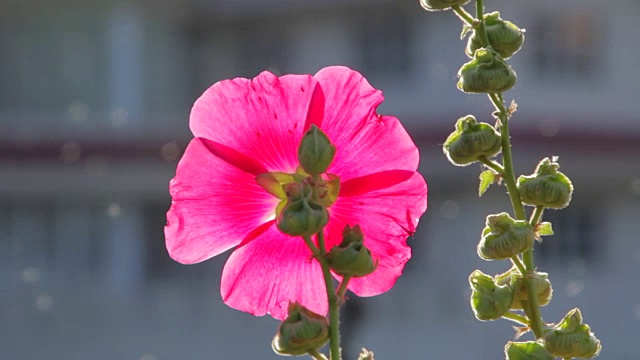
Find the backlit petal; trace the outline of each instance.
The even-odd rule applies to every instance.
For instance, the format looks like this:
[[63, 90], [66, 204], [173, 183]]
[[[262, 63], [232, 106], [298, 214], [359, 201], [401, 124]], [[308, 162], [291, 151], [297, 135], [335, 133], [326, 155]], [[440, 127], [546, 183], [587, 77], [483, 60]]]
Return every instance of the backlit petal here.
[[[176, 175], [170, 184], [170, 191], [173, 199], [171, 207], [167, 215], [167, 224], [165, 228], [166, 245], [171, 257], [182, 263], [196, 263], [207, 259], [238, 245], [251, 231], [272, 218], [278, 199], [267, 193], [256, 183], [254, 175], [234, 166], [214, 155], [206, 145], [207, 140], [196, 138], [188, 146], [178, 166]], [[254, 167], [261, 166], [256, 163], [238, 165]]]
[[269, 314], [278, 320], [286, 317], [289, 302], [298, 302], [309, 309], [320, 314], [327, 314], [327, 301], [322, 272], [317, 260], [313, 259], [311, 252], [300, 237], [291, 237], [280, 232], [274, 224], [262, 234], [233, 252], [224, 267], [221, 284], [221, 294], [226, 304], [236, 309], [258, 316]]

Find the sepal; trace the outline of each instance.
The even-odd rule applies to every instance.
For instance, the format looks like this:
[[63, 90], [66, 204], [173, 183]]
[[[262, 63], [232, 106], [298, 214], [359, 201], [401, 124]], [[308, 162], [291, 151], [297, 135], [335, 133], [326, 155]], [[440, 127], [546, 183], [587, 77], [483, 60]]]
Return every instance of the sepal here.
[[[492, 12], [484, 15], [485, 31], [491, 46], [503, 59], [507, 59], [516, 53], [521, 48], [524, 41], [524, 31], [511, 22], [502, 19], [499, 12]], [[473, 31], [467, 43], [466, 52], [469, 57], [472, 57], [476, 50], [482, 47], [482, 42], [478, 31]]]
[[298, 150], [298, 159], [301, 166], [305, 172], [313, 176], [319, 175], [325, 172], [331, 164], [335, 155], [336, 148], [330, 141], [326, 134], [319, 129], [316, 125], [312, 124], [309, 130], [302, 137]]
[[275, 352], [280, 355], [303, 355], [320, 348], [326, 344], [329, 338], [329, 323], [328, 319], [305, 308], [297, 302], [289, 304], [288, 312], [288, 316], [280, 325], [277, 333], [272, 342], [272, 347]]
[[523, 252], [533, 246], [535, 235], [533, 228], [528, 222], [521, 220], [515, 220], [506, 213], [502, 213], [487, 216], [486, 226], [483, 230], [481, 238], [477, 248], [478, 255], [485, 260], [498, 260], [507, 259]]
[[507, 91], [515, 85], [517, 77], [515, 72], [503, 59], [497, 52], [490, 47], [475, 50], [472, 60], [464, 64], [460, 69], [458, 73], [459, 80], [457, 84], [458, 89], [465, 92], [472, 93], [495, 93]]
[[424, 9], [428, 11], [432, 11], [447, 10], [453, 6], [458, 5], [462, 6], [469, 2], [469, 0], [420, 0], [420, 4]]
[[513, 342], [509, 341], [505, 347], [506, 360], [553, 360], [553, 357], [543, 346], [536, 342], [531, 341], [529, 342]]
[[592, 358], [598, 355], [601, 349], [601, 345], [599, 340], [595, 336], [588, 325], [582, 323], [582, 316], [580, 310], [576, 308], [568, 313], [560, 322], [546, 332], [544, 336], [545, 348], [554, 356], [565, 358]]
[[480, 270], [476, 270], [469, 276], [469, 282], [472, 289], [470, 300], [471, 306], [477, 319], [482, 321], [493, 320], [500, 318], [509, 310], [514, 296], [512, 289], [508, 286], [498, 285], [491, 276], [484, 274]]
[[490, 124], [484, 123], [478, 123], [476, 119], [473, 115], [468, 115], [458, 119], [455, 126], [455, 131], [449, 135], [443, 146], [443, 150], [446, 155], [452, 164], [459, 166], [465, 166], [477, 161], [482, 156], [489, 158], [494, 156], [500, 152], [501, 148], [501, 136]]
[[370, 251], [363, 245], [363, 234], [358, 224], [353, 227], [346, 225], [343, 231], [343, 241], [338, 245], [333, 247], [327, 255], [327, 260], [332, 270], [342, 276], [362, 277], [372, 273], [377, 268], [377, 262], [374, 261]]
[[520, 176], [517, 182], [517, 186], [522, 202], [529, 205], [536, 206], [544, 206], [545, 208], [560, 209], [568, 206], [571, 200], [573, 190], [573, 186], [569, 178], [561, 172], [558, 171], [559, 165], [556, 158], [552, 159], [544, 158], [537, 166], [534, 174], [527, 176]]

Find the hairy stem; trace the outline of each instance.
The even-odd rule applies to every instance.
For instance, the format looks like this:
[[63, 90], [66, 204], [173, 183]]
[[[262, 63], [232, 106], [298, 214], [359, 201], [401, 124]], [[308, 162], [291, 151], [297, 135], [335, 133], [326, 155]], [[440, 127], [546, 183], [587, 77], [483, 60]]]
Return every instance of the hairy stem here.
[[326, 250], [323, 230], [317, 234], [318, 246], [320, 254], [319, 260], [321, 265], [324, 278], [329, 306], [330, 338], [330, 360], [341, 360], [340, 345], [339, 320], [339, 305], [329, 265], [326, 259]]
[[317, 360], [327, 360], [327, 358], [325, 355], [321, 353], [316, 350], [312, 350], [307, 353], [314, 359]]

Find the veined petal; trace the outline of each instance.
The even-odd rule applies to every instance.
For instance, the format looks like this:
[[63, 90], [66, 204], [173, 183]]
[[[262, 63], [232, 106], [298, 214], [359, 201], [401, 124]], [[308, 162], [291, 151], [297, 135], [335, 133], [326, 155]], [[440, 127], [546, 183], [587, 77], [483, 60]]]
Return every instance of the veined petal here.
[[364, 277], [351, 279], [348, 288], [360, 296], [374, 296], [389, 290], [401, 274], [406, 263], [410, 259], [411, 251], [406, 243], [407, 237], [413, 235], [419, 218], [427, 208], [427, 186], [422, 176], [418, 173], [413, 173], [412, 177], [385, 188], [373, 188], [369, 191], [360, 193], [355, 196], [345, 197], [340, 197], [331, 209], [331, 218], [328, 228], [328, 247], [339, 243], [342, 230], [346, 224], [352, 225], [359, 224], [364, 234], [364, 244], [379, 262], [377, 269], [371, 274]]
[[297, 157], [297, 149], [305, 127], [313, 123], [321, 122], [322, 111], [324, 107], [322, 91], [316, 89], [317, 81], [309, 75], [289, 75], [278, 77], [265, 71], [253, 79], [237, 78], [216, 83], [211, 87], [197, 100], [192, 109], [190, 119], [190, 128], [195, 136], [206, 138], [251, 158], [264, 165], [268, 171], [276, 171], [293, 172], [298, 164]]
[[225, 303], [231, 307], [258, 316], [269, 314], [274, 318], [282, 320], [287, 316], [287, 310], [289, 302], [298, 302], [310, 310], [320, 314], [327, 314], [327, 301], [322, 272], [318, 261], [312, 258], [311, 252], [300, 237], [292, 237], [281, 233], [274, 224], [262, 234], [234, 251], [229, 258], [223, 269], [221, 285], [221, 294]]
[[387, 170], [394, 170], [398, 169], [416, 171], [419, 159], [418, 150], [411, 138], [396, 118], [389, 116], [379, 116], [376, 112], [377, 107], [383, 100], [382, 92], [373, 88], [360, 73], [345, 67], [336, 66], [323, 69], [314, 76], [322, 88], [325, 100], [324, 119], [321, 128], [337, 148], [337, 152], [329, 172], [337, 174], [344, 181], [353, 178]]
[[197, 263], [219, 254], [239, 244], [250, 232], [275, 216], [275, 210], [278, 200], [266, 192], [256, 183], [254, 175], [234, 166], [214, 155], [206, 144], [206, 140], [196, 138], [190, 142], [178, 166], [176, 175], [170, 184], [170, 191], [173, 199], [171, 207], [167, 214], [167, 224], [165, 228], [166, 246], [171, 257], [180, 263]]

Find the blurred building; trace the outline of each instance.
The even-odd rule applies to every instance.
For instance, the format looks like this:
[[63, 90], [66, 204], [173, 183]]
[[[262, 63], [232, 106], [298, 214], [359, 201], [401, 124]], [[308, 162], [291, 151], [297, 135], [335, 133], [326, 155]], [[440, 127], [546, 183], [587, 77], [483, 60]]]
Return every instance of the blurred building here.
[[[484, 197], [477, 199], [478, 165], [459, 169], [446, 162], [440, 147], [458, 117], [471, 113], [488, 122], [492, 110], [486, 96], [461, 94], [455, 87], [457, 69], [465, 62], [460, 22], [449, 12], [425, 13], [416, 1], [366, 0], [181, 0], [97, 1], [0, 0], [0, 359], [223, 359], [274, 358], [269, 345], [277, 323], [270, 319], [257, 319], [224, 307], [217, 292], [223, 258], [188, 267], [175, 264], [166, 255], [162, 230], [170, 201], [166, 187], [189, 137], [188, 114], [194, 99], [216, 80], [238, 76], [252, 77], [266, 68], [278, 73], [313, 73], [327, 65], [344, 64], [360, 71], [387, 97], [379, 112], [395, 114], [403, 121], [422, 151], [422, 171], [430, 185], [429, 208], [414, 239], [410, 240], [415, 252], [405, 274], [391, 292], [373, 299], [353, 299], [344, 314], [346, 351], [353, 358], [361, 345], [373, 348], [381, 359], [425, 359], [499, 359], [504, 342], [514, 334], [506, 320], [488, 324], [475, 321], [469, 307], [467, 275], [477, 267], [488, 273], [505, 270], [506, 264], [481, 262], [474, 251], [486, 215], [510, 208], [502, 187], [493, 186]], [[548, 322], [557, 321], [573, 306], [579, 306], [604, 345], [603, 359], [637, 359], [640, 354], [633, 341], [640, 336], [640, 287], [634, 275], [640, 270], [640, 123], [639, 114], [640, 74], [635, 63], [640, 54], [636, 25], [640, 4], [634, 0], [595, 1], [591, 0], [518, 2], [495, 0], [485, 2], [489, 10], [500, 9], [502, 16], [527, 29], [525, 47], [509, 61], [518, 73], [518, 86], [505, 97], [517, 99], [519, 110], [511, 121], [517, 172], [529, 174], [540, 158], [557, 155], [576, 188], [571, 208], [546, 214], [558, 234], [545, 240], [536, 253], [540, 270], [550, 272], [556, 299], [542, 312]]]

